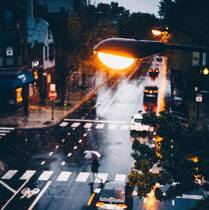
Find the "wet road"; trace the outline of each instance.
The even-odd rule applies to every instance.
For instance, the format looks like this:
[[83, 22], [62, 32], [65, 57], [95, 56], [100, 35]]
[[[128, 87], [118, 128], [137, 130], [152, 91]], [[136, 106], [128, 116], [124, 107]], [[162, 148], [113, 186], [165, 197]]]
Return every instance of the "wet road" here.
[[[167, 67], [165, 61], [160, 67], [160, 74], [156, 79], [152, 79], [144, 72], [139, 69], [128, 74], [122, 74], [107, 84], [100, 88], [96, 95], [74, 113], [66, 118], [57, 127], [53, 129], [17, 131], [5, 138], [6, 143], [1, 151], [1, 159], [5, 161], [8, 166], [8, 170], [1, 175], [0, 182], [0, 209], [20, 210], [31, 209], [44, 210], [73, 210], [86, 209], [87, 202], [91, 194], [91, 190], [88, 184], [91, 180], [90, 166], [90, 162], [82, 157], [85, 150], [95, 150], [101, 153], [100, 165], [98, 177], [104, 181], [109, 180], [116, 180], [125, 181], [130, 170], [133, 165], [133, 161], [131, 157], [131, 151], [132, 139], [130, 136], [129, 124], [132, 115], [139, 110], [145, 110], [154, 109], [158, 112], [163, 110], [165, 106], [165, 96], [169, 91], [169, 81], [167, 78]], [[184, 199], [177, 199], [174, 207], [171, 202], [159, 203], [151, 196], [143, 202], [134, 197], [134, 209], [141, 209], [145, 210], [184, 209], [195, 202]], [[160, 88], [157, 103], [143, 103], [143, 90], [145, 85], [156, 85]], [[96, 182], [100, 182], [97, 178]], [[95, 183], [95, 187], [99, 184]]]

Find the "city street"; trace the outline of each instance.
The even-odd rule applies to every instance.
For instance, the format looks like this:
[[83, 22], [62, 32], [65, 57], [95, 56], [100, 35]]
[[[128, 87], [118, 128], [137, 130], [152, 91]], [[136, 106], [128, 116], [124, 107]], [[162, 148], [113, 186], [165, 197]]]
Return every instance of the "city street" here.
[[[154, 106], [143, 103], [143, 90], [145, 85], [158, 85], [159, 91], [157, 104], [157, 112], [162, 111], [165, 106], [165, 96], [170, 92], [166, 61], [165, 59], [160, 67], [160, 72], [158, 78], [152, 79], [149, 77], [147, 72], [143, 72], [139, 69], [128, 74], [129, 75], [122, 74], [113, 81], [100, 88], [93, 98], [83, 105], [74, 113], [68, 116], [54, 128], [19, 130], [13, 130], [1, 138], [1, 144], [5, 146], [1, 148], [1, 158], [5, 163], [6, 171], [1, 174], [0, 183], [0, 208], [14, 210], [34, 209], [41, 210], [55, 210], [59, 209], [64, 210], [73, 210], [86, 209], [87, 204], [91, 195], [91, 185], [90, 160], [84, 159], [83, 151], [88, 150], [93, 150], [98, 151], [101, 155], [98, 177], [95, 181], [95, 189], [101, 181], [115, 180], [125, 182], [133, 164], [133, 160], [131, 154], [132, 137], [130, 135], [129, 127], [131, 116], [139, 110], [149, 109]], [[188, 208], [193, 205], [196, 201], [190, 198], [186, 199], [178, 199], [164, 203], [156, 201], [151, 195], [143, 201], [134, 196], [134, 209], [141, 209], [145, 210], [184, 209]]]

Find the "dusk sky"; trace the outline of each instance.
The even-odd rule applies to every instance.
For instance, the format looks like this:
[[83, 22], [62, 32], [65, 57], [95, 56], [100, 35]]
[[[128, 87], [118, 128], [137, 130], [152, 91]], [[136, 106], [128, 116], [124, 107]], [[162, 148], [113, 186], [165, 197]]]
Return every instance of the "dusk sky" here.
[[[112, 1], [117, 2], [119, 3], [119, 7], [120, 6], [126, 7], [125, 8], [130, 10], [130, 12], [142, 12], [149, 13], [153, 14], [158, 15], [158, 8], [159, 0], [95, 0], [96, 3], [101, 3], [99, 2], [106, 3], [110, 3]], [[92, 2], [94, 2], [93, 0]]]

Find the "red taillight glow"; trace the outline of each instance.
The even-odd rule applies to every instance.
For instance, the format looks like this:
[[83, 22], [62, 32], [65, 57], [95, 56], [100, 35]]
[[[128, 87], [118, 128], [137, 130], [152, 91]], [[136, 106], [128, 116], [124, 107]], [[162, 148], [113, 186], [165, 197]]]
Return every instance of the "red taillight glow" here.
[[98, 207], [103, 207], [104, 205], [104, 203], [102, 202], [97, 202], [96, 205]]

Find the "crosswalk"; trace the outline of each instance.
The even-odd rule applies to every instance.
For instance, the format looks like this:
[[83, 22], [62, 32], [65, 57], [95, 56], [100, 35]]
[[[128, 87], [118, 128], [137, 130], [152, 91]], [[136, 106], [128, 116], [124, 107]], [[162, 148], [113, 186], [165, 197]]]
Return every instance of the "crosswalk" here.
[[6, 127], [0, 127], [0, 139], [4, 138], [6, 136], [10, 133], [15, 130], [15, 127], [8, 127], [4, 126]]
[[[60, 171], [58, 174], [54, 172], [56, 171], [50, 170], [45, 170], [41, 172], [39, 172], [35, 170], [27, 170], [23, 172], [16, 170], [8, 170], [0, 179], [1, 180], [10, 180], [14, 179], [23, 180], [29, 180], [34, 176], [36, 175], [38, 181], [51, 181], [62, 182], [66, 182], [70, 181], [71, 177], [73, 177], [73, 181], [81, 183], [92, 181], [91, 180], [92, 177], [91, 172], [80, 172], [64, 171]], [[127, 174], [115, 174], [115, 176], [110, 176], [110, 174], [106, 173], [99, 173], [94, 177], [96, 177], [95, 182], [99, 184], [102, 180], [103, 183], [107, 181], [107, 179], [118, 181], [125, 182], [127, 178]], [[72, 176], [73, 173], [76, 176]]]
[[112, 130], [123, 130], [121, 131], [127, 130], [125, 131], [129, 130], [130, 126], [129, 127], [129, 122], [125, 121], [117, 121], [99, 120], [81, 119], [73, 119], [65, 118], [64, 121], [59, 124], [59, 126], [64, 128], [65, 127], [71, 127], [72, 129], [81, 128], [81, 127], [87, 129], [96, 128], [94, 129], [101, 130], [105, 129]]

